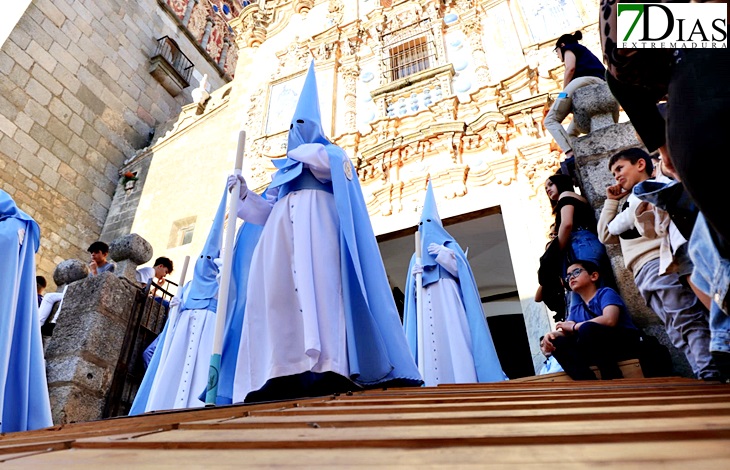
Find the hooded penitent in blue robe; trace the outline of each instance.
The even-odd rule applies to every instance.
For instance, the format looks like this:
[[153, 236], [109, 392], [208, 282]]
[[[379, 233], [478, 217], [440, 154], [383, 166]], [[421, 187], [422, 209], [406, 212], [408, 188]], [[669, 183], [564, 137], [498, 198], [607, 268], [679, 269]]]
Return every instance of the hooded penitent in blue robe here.
[[[443, 227], [437, 209], [432, 187], [429, 181], [419, 228], [423, 250], [421, 263], [423, 267], [422, 275], [424, 299], [427, 299], [428, 289], [438, 289], [438, 283], [446, 279], [454, 281], [453, 295], [448, 298], [448, 289], [440, 298], [440, 306], [443, 310], [424, 308], [424, 325], [418, 325], [416, 311], [416, 281], [411, 272], [415, 263], [415, 253], [411, 260], [407, 276], [404, 309], [404, 326], [409, 345], [414, 358], [418, 359], [418, 329], [427, 330], [437, 324], [436, 330], [424, 338], [424, 345], [432, 350], [425, 351], [427, 357], [434, 358], [442, 357], [442, 363], [432, 360], [424, 364], [427, 385], [449, 382], [454, 379], [443, 379], [454, 372], [449, 370], [462, 368], [473, 361], [474, 370], [462, 375], [471, 376], [479, 382], [501, 381], [505, 379], [485, 318], [477, 285], [466, 256], [457, 242]], [[432, 244], [441, 245], [453, 251], [458, 276], [454, 276], [436, 262], [436, 257], [426, 250]], [[443, 322], [445, 315], [454, 315], [457, 311], [467, 318], [454, 318]], [[428, 316], [442, 316], [434, 320]], [[440, 347], [448, 350], [436, 350]]]
[[36, 286], [35, 254], [39, 247], [40, 239], [40, 230], [37, 224], [30, 216], [18, 209], [8, 193], [0, 189], [0, 432], [4, 433], [37, 429], [52, 426], [52, 422], [39, 319]]
[[219, 283], [218, 277], [219, 269], [216, 259], [220, 257], [227, 197], [227, 192], [224, 191], [206, 242], [196, 262], [192, 280], [186, 283], [177, 295], [181, 303], [171, 308], [169, 316], [129, 414], [139, 414], [144, 412], [162, 409], [185, 408], [203, 406], [204, 402], [199, 399], [199, 394], [206, 387], [215, 326], [215, 316]]
[[[407, 346], [360, 188], [356, 173], [348, 157], [342, 149], [328, 141], [321, 126], [313, 63], [310, 68], [293, 118], [288, 139], [288, 155], [304, 144], [317, 144], [325, 152], [331, 174], [331, 182], [321, 183], [303, 163], [290, 157], [273, 161], [278, 169], [267, 191], [281, 200], [284, 196], [299, 189], [321, 189], [334, 195], [339, 232], [340, 265], [332, 268], [340, 271], [344, 311], [347, 365], [350, 379], [360, 386], [373, 386], [392, 381], [404, 385], [421, 384], [421, 379]], [[253, 320], [248, 312], [242, 312], [250, 303], [252, 292], [244, 292], [242, 282], [237, 282], [235, 298], [230, 296], [229, 319], [222, 360], [218, 402], [223, 403], [243, 398], [231, 397], [226, 384], [226, 369], [230, 370], [230, 355], [236, 341], [246, 334], [240, 322], [265, 321], [261, 311], [261, 320]], [[260, 284], [262, 273], [248, 271], [255, 248], [251, 244], [269, 241], [249, 227], [250, 220], [240, 232], [234, 255], [233, 277], [248, 278], [249, 286], [253, 278]], [[238, 350], [239, 358], [235, 371], [238, 377], [247, 372], [240, 362], [242, 352]], [[287, 302], [289, 292], [280, 292], [281, 302]], [[230, 346], [227, 359], [226, 345]], [[292, 310], [296, 301], [291, 301]], [[275, 327], [271, 332], [276, 335]]]

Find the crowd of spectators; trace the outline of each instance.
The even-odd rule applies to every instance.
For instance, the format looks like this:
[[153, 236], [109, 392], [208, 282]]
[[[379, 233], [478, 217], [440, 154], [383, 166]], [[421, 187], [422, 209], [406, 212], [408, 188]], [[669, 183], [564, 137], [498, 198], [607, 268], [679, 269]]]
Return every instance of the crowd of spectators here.
[[[596, 227], [590, 221], [578, 223], [604, 244], [619, 244], [626, 266], [646, 304], [660, 318], [673, 345], [685, 355], [696, 377], [708, 381], [727, 380], [730, 375], [730, 322], [726, 298], [730, 280], [730, 232], [724, 206], [714, 192], [725, 180], [727, 160], [717, 157], [723, 150], [722, 139], [714, 138], [727, 128], [729, 57], [723, 50], [617, 49], [615, 40], [616, 2], [605, 1], [600, 25], [607, 85], [633, 125], [644, 148], [629, 148], [612, 155], [607, 166], [616, 183], [606, 188], [606, 198]], [[589, 253], [587, 241], [581, 244], [582, 251], [573, 248], [575, 219], [581, 200], [567, 184], [560, 190], [560, 182], [575, 180], [570, 134], [554, 125], [568, 115], [564, 108], [571, 92], [567, 84], [544, 123], [566, 155], [560, 172], [546, 181], [546, 190], [555, 208], [557, 236], [541, 259], [537, 301], [544, 300], [551, 309], [565, 305], [566, 321], [557, 321], [556, 330], [541, 337], [541, 348], [551, 364], [556, 360], [573, 379], [596, 379], [589, 365], [597, 366], [603, 378], [617, 378], [622, 376], [615, 362], [632, 356], [641, 359], [644, 334], [634, 326], [622, 300], [615, 291], [599, 284], [607, 274]], [[582, 54], [584, 67], [596, 62], [575, 45], [580, 36], [564, 34], [555, 45], [567, 68], [580, 69], [575, 50]], [[612, 329], [609, 334], [602, 331], [605, 325]], [[560, 226], [570, 219], [572, 227]], [[564, 213], [568, 200], [573, 207]], [[562, 289], [556, 287], [563, 278]], [[556, 320], [563, 319], [559, 311]]]

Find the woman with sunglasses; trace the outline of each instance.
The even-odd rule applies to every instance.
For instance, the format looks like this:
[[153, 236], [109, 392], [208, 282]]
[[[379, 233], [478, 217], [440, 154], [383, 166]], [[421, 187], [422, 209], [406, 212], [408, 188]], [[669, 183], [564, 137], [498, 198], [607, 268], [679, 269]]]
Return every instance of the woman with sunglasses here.
[[572, 177], [574, 165], [573, 152], [570, 139], [578, 136], [580, 132], [577, 128], [574, 121], [570, 123], [567, 130], [562, 126], [562, 122], [572, 110], [572, 97], [576, 90], [582, 87], [604, 83], [606, 70], [600, 60], [584, 46], [578, 43], [582, 36], [581, 30], [571, 34], [564, 34], [557, 40], [554, 51], [565, 66], [563, 82], [563, 90], [558, 96], [545, 117], [544, 122], [545, 127], [550, 133], [557, 144], [565, 154], [564, 165]]

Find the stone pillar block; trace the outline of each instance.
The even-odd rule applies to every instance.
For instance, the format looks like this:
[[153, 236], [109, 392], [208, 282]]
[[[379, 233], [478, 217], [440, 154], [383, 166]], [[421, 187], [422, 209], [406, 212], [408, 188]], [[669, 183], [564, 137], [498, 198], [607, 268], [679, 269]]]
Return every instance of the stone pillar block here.
[[89, 273], [89, 268], [87, 264], [77, 259], [70, 259], [60, 262], [54, 271], [53, 276], [54, 283], [56, 284], [59, 292], [63, 289], [64, 286], [71, 283], [88, 277]]
[[123, 344], [133, 301], [138, 290], [128, 282], [110, 273], [103, 273], [69, 285], [65, 295], [62, 309], [53, 334], [49, 341], [46, 354], [46, 369], [54, 423], [59, 424], [100, 419]]
[[579, 130], [584, 133], [588, 133], [611, 126], [617, 122], [619, 117], [619, 105], [611, 93], [607, 85], [603, 84], [583, 87], [576, 90], [573, 96], [573, 118]]
[[153, 250], [151, 244], [141, 236], [133, 233], [118, 238], [113, 241], [110, 246], [109, 256], [118, 264], [115, 273], [118, 277], [123, 277], [135, 282], [135, 272], [138, 265], [145, 263], [151, 259], [153, 254]]

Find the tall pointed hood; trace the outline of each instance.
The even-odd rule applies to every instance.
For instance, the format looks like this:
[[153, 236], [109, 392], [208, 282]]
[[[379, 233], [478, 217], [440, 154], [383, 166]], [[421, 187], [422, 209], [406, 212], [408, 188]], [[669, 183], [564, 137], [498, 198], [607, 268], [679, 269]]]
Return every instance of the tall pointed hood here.
[[0, 189], [0, 221], [10, 218], [20, 219], [29, 223], [28, 229], [33, 231], [35, 235], [27, 239], [34, 241], [33, 252], [37, 252], [39, 248], [39, 244], [40, 230], [38, 225], [33, 218], [18, 208], [11, 196], [6, 192]]
[[187, 292], [183, 300], [184, 309], [210, 309], [211, 301], [216, 298], [219, 285], [217, 278], [219, 267], [214, 261], [219, 258], [222, 245], [225, 213], [228, 193], [226, 188], [223, 194], [206, 242], [195, 264], [194, 274]]
[[431, 257], [426, 255], [426, 250], [429, 244], [433, 243], [442, 244], [448, 241], [454, 242], [453, 237], [444, 229], [438, 211], [431, 181], [429, 180], [423, 208], [419, 225], [419, 230], [423, 247], [424, 265], [436, 264]]
[[318, 94], [314, 65], [314, 61], [312, 60], [292, 119], [289, 133], [287, 150], [290, 151], [302, 144], [307, 143], [320, 143], [324, 145], [330, 144], [322, 128]]

